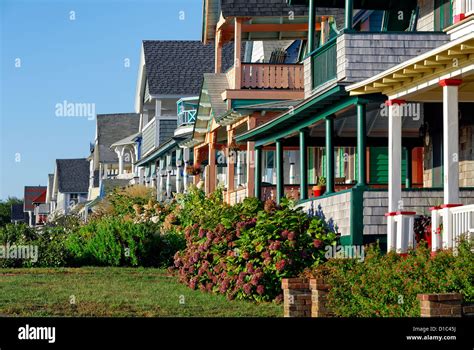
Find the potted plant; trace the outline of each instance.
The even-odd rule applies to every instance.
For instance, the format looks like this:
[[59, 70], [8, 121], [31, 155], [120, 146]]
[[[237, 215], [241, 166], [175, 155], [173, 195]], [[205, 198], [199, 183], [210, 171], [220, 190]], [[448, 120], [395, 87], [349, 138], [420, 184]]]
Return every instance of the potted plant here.
[[318, 179], [317, 185], [313, 186], [313, 193], [314, 197], [318, 197], [322, 195], [325, 192], [326, 188], [326, 181], [325, 177], [321, 176]]

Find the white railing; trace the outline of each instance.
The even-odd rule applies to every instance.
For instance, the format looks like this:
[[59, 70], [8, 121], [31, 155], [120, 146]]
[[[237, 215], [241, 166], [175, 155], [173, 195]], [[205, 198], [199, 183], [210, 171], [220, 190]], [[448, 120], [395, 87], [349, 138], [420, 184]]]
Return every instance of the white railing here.
[[474, 234], [474, 204], [471, 205], [459, 206], [448, 208], [443, 208], [432, 210], [432, 251], [436, 251], [440, 249], [456, 249], [457, 245], [462, 237], [467, 235], [471, 239]]
[[455, 13], [457, 15], [463, 14], [466, 15], [466, 16], [471, 14], [474, 13], [474, 0], [457, 0], [457, 1], [455, 5], [456, 6]]
[[473, 13], [474, 13], [474, 0], [465, 0], [465, 14], [467, 15]]

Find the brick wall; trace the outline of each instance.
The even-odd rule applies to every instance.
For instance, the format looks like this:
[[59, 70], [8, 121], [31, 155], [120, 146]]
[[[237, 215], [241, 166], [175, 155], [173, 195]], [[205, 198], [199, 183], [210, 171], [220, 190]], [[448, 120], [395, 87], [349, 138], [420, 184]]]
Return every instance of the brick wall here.
[[421, 317], [462, 317], [462, 295], [458, 293], [446, 293], [444, 294], [419, 294], [417, 297], [420, 302], [420, 313]]
[[332, 312], [327, 306], [327, 294], [330, 288], [322, 279], [289, 278], [289, 279], [282, 279], [282, 288], [284, 292], [284, 317], [330, 317], [335, 315]]
[[292, 278], [288, 279], [282, 279], [282, 286], [284, 297], [284, 317], [311, 317], [311, 293], [309, 287], [309, 281], [305, 279], [301, 278]]
[[327, 295], [329, 291], [330, 287], [329, 285], [325, 283], [323, 279], [310, 279], [309, 285], [311, 292], [311, 299], [312, 303], [311, 308], [311, 317], [331, 317], [335, 314], [328, 308], [327, 303]]

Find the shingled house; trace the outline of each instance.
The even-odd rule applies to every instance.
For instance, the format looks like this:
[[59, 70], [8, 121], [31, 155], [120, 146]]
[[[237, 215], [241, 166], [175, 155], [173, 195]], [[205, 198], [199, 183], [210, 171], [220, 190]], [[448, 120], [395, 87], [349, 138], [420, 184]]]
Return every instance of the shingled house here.
[[[89, 176], [88, 199], [93, 200], [100, 195], [100, 188], [104, 179], [121, 179], [128, 180], [134, 177], [134, 170], [132, 165], [137, 159], [137, 154], [138, 150], [135, 143], [135, 138], [138, 137], [139, 122], [139, 118], [138, 114], [132, 113], [122, 113], [118, 114], [98, 114], [96, 120], [96, 134], [94, 143], [91, 147], [91, 153], [88, 158], [89, 164]], [[112, 145], [124, 139], [129, 138], [130, 144], [124, 143], [111, 148]], [[126, 180], [121, 182], [127, 183]]]
[[76, 204], [84, 202], [87, 200], [89, 185], [89, 161], [85, 158], [78, 159], [57, 159], [54, 175], [52, 197], [51, 195], [52, 207], [52, 214], [67, 214]]
[[[137, 87], [135, 109], [140, 115], [140, 131], [139, 150], [140, 160], [135, 164], [140, 168], [139, 175], [140, 182], [149, 186], [158, 187], [158, 198], [170, 197], [172, 192], [183, 190], [186, 184], [186, 179], [185, 167], [192, 162], [192, 154], [183, 144], [189, 137], [193, 129], [197, 104], [197, 96], [201, 88], [204, 73], [214, 71], [214, 45], [204, 45], [199, 41], [146, 41], [142, 43], [141, 59]], [[223, 65], [227, 68], [231, 66], [232, 54], [232, 46], [226, 46], [223, 51]]]
[[35, 218], [34, 213], [35, 207], [33, 201], [39, 196], [43, 194], [46, 190], [46, 186], [24, 186], [24, 193], [23, 212], [27, 215], [28, 219], [27, 223], [31, 226], [35, 226]]

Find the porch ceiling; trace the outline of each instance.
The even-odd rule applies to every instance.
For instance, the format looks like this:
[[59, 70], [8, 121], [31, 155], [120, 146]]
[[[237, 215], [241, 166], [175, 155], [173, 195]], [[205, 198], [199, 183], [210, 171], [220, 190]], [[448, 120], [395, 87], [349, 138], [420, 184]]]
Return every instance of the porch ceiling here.
[[256, 141], [258, 145], [263, 145], [267, 143], [272, 142], [279, 138], [284, 138], [289, 136], [304, 128], [311, 127], [312, 125], [321, 121], [326, 117], [337, 113], [338, 115], [359, 101], [364, 102], [368, 102], [381, 100], [379, 95], [373, 95], [368, 99], [355, 97], [349, 98], [343, 86], [337, 85], [316, 96], [311, 97], [280, 116], [242, 135], [236, 137], [236, 142]]
[[474, 82], [473, 78], [474, 70], [474, 32], [452, 41], [436, 49], [414, 58], [379, 74], [374, 77], [348, 87], [347, 88], [351, 95], [357, 95], [377, 93], [381, 93], [391, 98], [402, 98], [420, 101], [442, 101], [441, 90], [438, 86], [440, 80], [452, 78], [461, 78], [465, 81], [460, 88], [460, 100], [465, 102], [474, 101]]
[[[381, 107], [379, 103], [367, 104], [366, 119], [366, 128], [368, 137], [377, 137], [388, 138], [388, 118], [383, 115]], [[336, 114], [336, 118], [334, 122], [335, 134], [336, 137], [345, 138], [353, 138], [357, 136], [357, 124], [356, 111], [354, 107], [353, 107], [340, 114]], [[420, 118], [412, 117], [403, 117], [402, 128], [403, 137], [419, 137], [419, 129], [423, 122], [420, 115]], [[310, 129], [310, 137], [325, 137], [325, 124], [323, 121], [316, 124]]]

